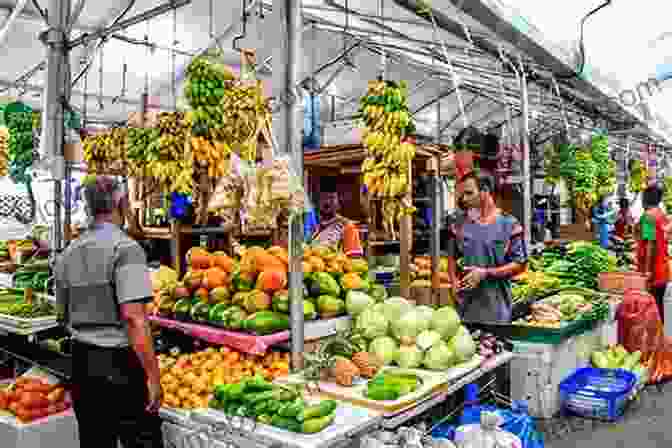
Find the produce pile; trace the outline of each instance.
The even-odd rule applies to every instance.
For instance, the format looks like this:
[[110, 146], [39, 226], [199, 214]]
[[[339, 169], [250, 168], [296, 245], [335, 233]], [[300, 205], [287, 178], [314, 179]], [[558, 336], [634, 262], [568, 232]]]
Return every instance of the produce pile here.
[[0, 291], [0, 314], [21, 318], [31, 319], [35, 318], [55, 316], [56, 312], [52, 304], [49, 301], [35, 300], [31, 303], [25, 302], [23, 290], [11, 288], [2, 288]]
[[663, 201], [665, 210], [668, 214], [672, 214], [672, 176], [664, 177], [664, 192]]
[[8, 242], [4, 240], [0, 240], [0, 259], [1, 261], [8, 260], [10, 257], [9, 250], [9, 246]]
[[103, 173], [124, 173], [126, 166], [127, 154], [130, 150], [131, 157], [133, 157], [134, 151], [140, 151], [149, 140], [149, 137], [139, 144], [136, 139], [128, 141], [129, 131], [127, 128], [120, 127], [94, 134], [86, 137], [83, 141], [83, 151], [84, 159], [87, 164], [87, 169], [90, 174]]
[[64, 387], [60, 385], [52, 385], [40, 378], [30, 377], [18, 377], [7, 389], [0, 391], [0, 408], [9, 411], [17, 417], [21, 423], [26, 423], [65, 411], [70, 408], [71, 404], [67, 397]]
[[512, 286], [513, 304], [522, 303], [526, 303], [538, 297], [546, 295], [550, 292], [560, 287], [560, 280], [556, 277], [543, 272], [528, 271], [515, 277]]
[[30, 177], [26, 171], [32, 166], [33, 162], [34, 141], [33, 140], [33, 116], [31, 111], [24, 112], [14, 112], [6, 115], [6, 125], [9, 131], [8, 153], [9, 165], [9, 174], [14, 182], [24, 184], [30, 182]]
[[435, 310], [427, 306], [415, 306], [402, 297], [393, 297], [381, 303], [361, 303], [359, 307], [350, 311], [355, 316], [354, 332], [368, 342], [368, 353], [372, 354], [385, 365], [395, 364], [403, 368], [418, 368], [422, 366], [431, 370], [445, 370], [458, 364], [470, 361], [473, 357], [477, 348], [468, 330], [463, 326], [455, 309], [451, 307], [445, 307]]
[[[165, 282], [158, 294], [158, 313], [162, 316], [214, 325], [229, 330], [241, 330], [261, 335], [265, 335], [289, 329], [289, 295], [287, 289], [287, 271], [288, 255], [286, 249], [276, 246], [266, 250], [259, 247], [251, 247], [242, 251], [240, 259], [235, 260], [223, 252], [209, 253], [201, 248], [192, 248], [187, 255], [190, 268], [181, 281]], [[331, 318], [345, 314], [347, 308], [360, 300], [374, 300], [370, 297], [385, 297], [386, 293], [381, 285], [370, 285], [368, 279], [368, 265], [365, 260], [351, 258], [323, 247], [305, 247], [303, 267], [305, 279], [304, 300], [304, 319], [309, 320], [320, 318]]]
[[387, 371], [377, 375], [368, 382], [365, 395], [368, 399], [378, 401], [394, 401], [405, 395], [415, 392], [422, 384], [420, 379], [417, 375], [409, 373], [387, 372]]
[[[413, 287], [431, 287], [431, 279], [432, 275], [431, 264], [431, 257], [419, 256], [414, 258], [413, 262], [410, 266], [411, 277], [413, 281], [411, 285]], [[450, 283], [450, 279], [448, 275], [448, 262], [447, 257], [441, 257], [439, 264], [439, 277], [441, 285], [447, 285]]]
[[238, 383], [246, 378], [258, 375], [268, 380], [273, 380], [279, 377], [288, 375], [289, 369], [288, 353], [270, 352], [262, 356], [243, 354], [226, 347], [212, 348], [189, 354], [181, 354], [177, 350], [168, 355], [158, 354], [161, 376], [161, 382], [165, 393], [163, 405], [168, 407], [186, 409], [207, 408], [212, 396], [213, 388], [222, 385]]
[[415, 213], [415, 209], [406, 196], [411, 184], [409, 176], [411, 164], [415, 157], [416, 148], [414, 144], [407, 140], [407, 136], [412, 134], [414, 126], [408, 108], [408, 93], [406, 85], [403, 81], [398, 84], [390, 81], [370, 81], [367, 93], [360, 101], [361, 105], [360, 110], [365, 126], [362, 140], [368, 154], [362, 165], [363, 181], [372, 197], [382, 198], [383, 223], [385, 230], [393, 239], [397, 239], [397, 227], [402, 216]]
[[46, 292], [47, 282], [51, 276], [49, 272], [48, 260], [35, 260], [21, 266], [14, 274], [14, 286], [21, 289], [30, 288], [39, 292]]
[[4, 177], [8, 174], [9, 162], [9, 142], [10, 136], [9, 131], [6, 126], [1, 126], [0, 129], [0, 177]]
[[541, 259], [531, 259], [530, 265], [533, 269], [558, 278], [562, 287], [577, 287], [598, 290], [598, 274], [604, 272], [617, 272], [617, 258], [593, 242], [575, 241], [566, 245], [547, 248], [542, 252]]
[[318, 403], [310, 404], [304, 398], [302, 393], [298, 388], [275, 385], [266, 381], [260, 375], [232, 384], [215, 386], [214, 398], [210, 403], [210, 407], [221, 410], [227, 415], [251, 418], [261, 423], [296, 433], [313, 434], [321, 432], [333, 423], [338, 405], [335, 400], [324, 400]]
[[634, 194], [643, 192], [648, 186], [650, 174], [647, 167], [640, 160], [632, 159], [629, 164], [628, 188]]
[[611, 346], [606, 350], [593, 352], [591, 356], [591, 362], [594, 367], [605, 369], [623, 369], [632, 372], [645, 382], [648, 376], [648, 370], [642, 361], [642, 353], [638, 351], [630, 354], [621, 344], [615, 346]]
[[548, 328], [560, 328], [566, 323], [578, 320], [600, 320], [606, 317], [609, 312], [609, 307], [608, 303], [592, 293], [590, 290], [584, 290], [573, 288], [568, 288], [556, 295], [547, 298], [531, 305], [531, 314], [513, 323], [520, 325]]

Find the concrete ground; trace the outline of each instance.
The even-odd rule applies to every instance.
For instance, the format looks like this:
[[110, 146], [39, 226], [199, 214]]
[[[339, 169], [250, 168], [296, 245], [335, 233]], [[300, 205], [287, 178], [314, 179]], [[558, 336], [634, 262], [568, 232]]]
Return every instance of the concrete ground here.
[[615, 423], [605, 423], [575, 418], [561, 419], [540, 423], [546, 435], [546, 448], [659, 448], [670, 445], [672, 441], [672, 384], [659, 388], [650, 386], [642, 392], [639, 400], [632, 403], [623, 418]]

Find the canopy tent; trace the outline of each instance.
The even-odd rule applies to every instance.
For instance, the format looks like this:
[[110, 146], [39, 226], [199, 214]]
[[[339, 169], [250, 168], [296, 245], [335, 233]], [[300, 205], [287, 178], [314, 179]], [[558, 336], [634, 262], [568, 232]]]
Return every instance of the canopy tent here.
[[[589, 129], [608, 123], [610, 128], [632, 129], [638, 122], [617, 104], [587, 94], [560, 80], [556, 83], [548, 67], [526, 54], [519, 55], [520, 51], [492, 30], [448, 2], [434, 5], [437, 25], [407, 6], [410, 2], [398, 0], [381, 3], [361, 0], [303, 0], [303, 53], [302, 78], [315, 77], [321, 94], [329, 96], [321, 104], [323, 117], [342, 119], [354, 116], [368, 82], [380, 73], [382, 53], [387, 56], [386, 70], [388, 79], [408, 81], [411, 92], [410, 104], [420, 133], [434, 138], [439, 128], [444, 142], [468, 125], [496, 129], [512, 118], [512, 130], [520, 127], [515, 121], [521, 114], [519, 76], [522, 62], [530, 79], [529, 90], [531, 133], [534, 141], [543, 141], [566, 126]], [[233, 49], [233, 38], [240, 33], [243, 4], [249, 13], [245, 36], [238, 45], [258, 50], [259, 77], [268, 82], [268, 94], [276, 93], [271, 86], [272, 52], [282, 33], [270, 20], [271, 1], [217, 2], [213, 0], [193, 0], [190, 4], [108, 36], [101, 46], [98, 41], [72, 52], [70, 60], [74, 80], [71, 106], [84, 114], [89, 122], [125, 121], [129, 112], [138, 110], [142, 93], [148, 91], [151, 105], [168, 111], [180, 102], [174, 98], [173, 89], [180, 96], [185, 67], [193, 56], [214, 45], [214, 36], [224, 52], [224, 62], [234, 66], [240, 62], [240, 54]], [[52, 1], [28, 2], [8, 33], [0, 54], [3, 73], [0, 77], [0, 90], [6, 95], [19, 96], [29, 104], [39, 108], [44, 84], [44, 47], [36, 37], [46, 26], [34, 4], [48, 10]], [[163, 3], [159, 0], [125, 0], [113, 6], [85, 0], [72, 36], [89, 33], [111, 23], [118, 16], [131, 17]], [[16, 2], [0, 0], [0, 8], [8, 17]], [[447, 32], [437, 14], [449, 17], [456, 28]], [[643, 132], [642, 141], [647, 141], [651, 133]]]

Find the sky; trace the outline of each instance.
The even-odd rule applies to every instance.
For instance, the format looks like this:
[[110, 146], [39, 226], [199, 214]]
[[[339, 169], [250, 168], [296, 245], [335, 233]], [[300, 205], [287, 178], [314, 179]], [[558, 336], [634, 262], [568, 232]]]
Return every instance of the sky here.
[[[586, 22], [584, 28], [584, 44], [586, 51], [586, 72], [595, 66], [603, 75], [619, 81], [623, 89], [632, 89], [652, 76], [672, 73], [672, 24], [669, 18], [669, 7], [662, 6], [667, 3], [659, 0], [613, 0], [613, 2], [590, 17]], [[510, 7], [541, 31], [547, 40], [565, 48], [577, 48], [580, 32], [580, 20], [591, 10], [602, 4], [605, 0], [566, 0], [560, 5], [549, 7], [548, 2], [535, 0], [490, 0], [496, 3]], [[668, 122], [672, 123], [672, 81], [661, 84], [663, 92], [650, 98], [648, 104], [663, 115]]]

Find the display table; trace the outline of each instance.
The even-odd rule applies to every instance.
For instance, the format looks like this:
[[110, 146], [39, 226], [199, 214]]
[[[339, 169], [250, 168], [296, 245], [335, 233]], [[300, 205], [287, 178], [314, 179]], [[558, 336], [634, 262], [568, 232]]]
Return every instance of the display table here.
[[53, 415], [41, 420], [26, 424], [19, 423], [14, 416], [6, 415], [0, 415], [0, 447], [5, 448], [78, 448], [79, 444], [76, 419], [71, 409], [61, 414]]

